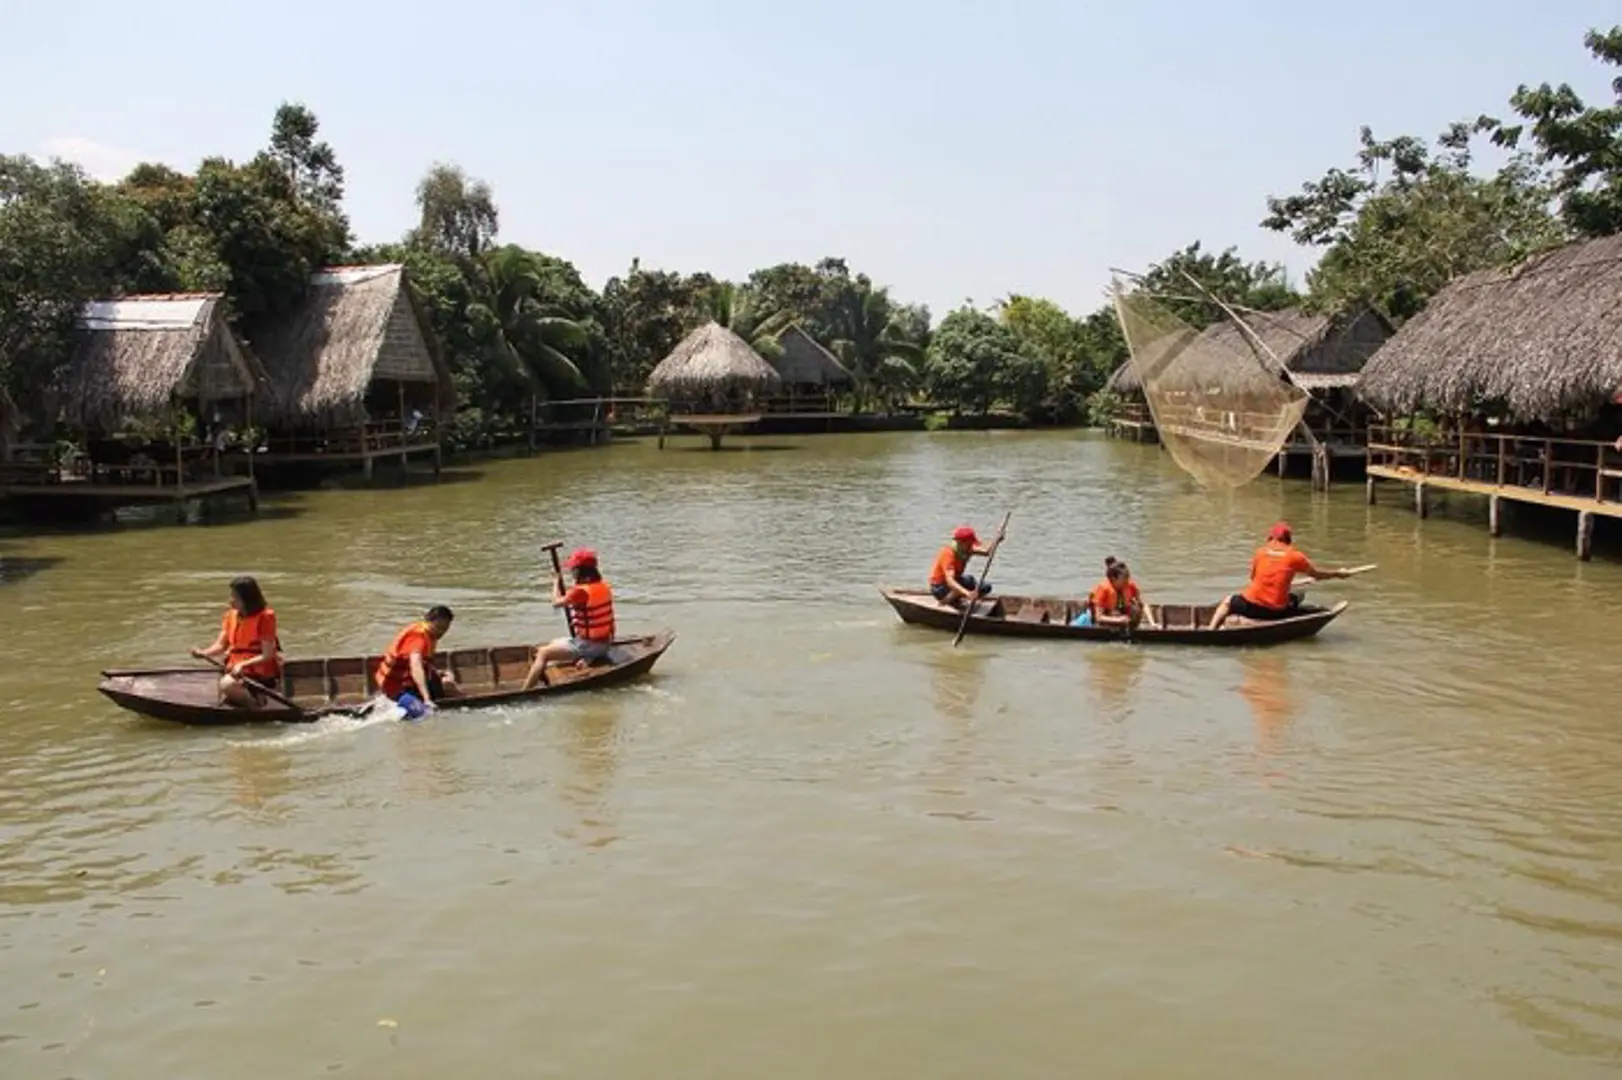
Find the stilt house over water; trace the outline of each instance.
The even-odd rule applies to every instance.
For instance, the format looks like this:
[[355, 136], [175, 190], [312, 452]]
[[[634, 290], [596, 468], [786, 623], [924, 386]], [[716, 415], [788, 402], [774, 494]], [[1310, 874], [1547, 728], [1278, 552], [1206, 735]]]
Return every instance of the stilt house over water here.
[[5, 493], [22, 497], [66, 496], [113, 506], [146, 502], [172, 502], [184, 507], [189, 500], [241, 490], [253, 498], [251, 476], [227, 476], [220, 459], [232, 442], [245, 436], [252, 423], [253, 401], [266, 387], [265, 371], [228, 325], [221, 293], [133, 295], [88, 303], [81, 314], [76, 346], [54, 400], [61, 422], [81, 437], [78, 451], [60, 458], [54, 445], [17, 448], [4, 468]]
[[1501, 500], [1565, 508], [1578, 512], [1578, 554], [1587, 557], [1595, 516], [1622, 517], [1622, 319], [1622, 235], [1568, 245], [1533, 257], [1513, 267], [1483, 271], [1460, 278], [1438, 293], [1368, 364], [1360, 390], [1365, 399], [1394, 419], [1372, 431], [1369, 450], [1369, 498], [1373, 500], [1376, 479], [1413, 483], [1416, 508], [1425, 513], [1427, 489], [1472, 492], [1489, 498], [1489, 528], [1497, 535]]
[[[694, 428], [709, 436], [712, 448], [718, 449], [724, 433], [754, 426], [761, 418], [766, 398], [782, 386], [783, 378], [738, 335], [712, 320], [689, 333], [652, 371], [647, 386], [649, 396], [663, 400], [667, 404], [666, 425]], [[661, 431], [660, 446], [666, 436]]]
[[[1332, 455], [1362, 457], [1368, 417], [1355, 392], [1366, 364], [1395, 332], [1389, 321], [1375, 309], [1361, 305], [1334, 315], [1293, 309], [1275, 312], [1246, 312], [1242, 314], [1248, 334], [1227, 318], [1204, 329], [1190, 348], [1213, 348], [1244, 356], [1255, 356], [1258, 363], [1270, 365], [1275, 358], [1290, 372], [1291, 379], [1313, 396], [1302, 420]], [[1105, 388], [1125, 399], [1128, 407], [1111, 427], [1119, 433], [1142, 439], [1145, 425], [1152, 431], [1153, 421], [1142, 398], [1143, 389], [1134, 366], [1129, 360], [1111, 374]], [[1291, 453], [1307, 453], [1311, 447], [1303, 438], [1287, 443], [1280, 463]]]
[[779, 374], [786, 400], [779, 403], [788, 413], [832, 413], [837, 395], [855, 388], [855, 379], [832, 353], [818, 342], [797, 323], [782, 331], [776, 339], [781, 349], [780, 355], [768, 361]]
[[431, 455], [437, 469], [441, 459], [439, 425], [446, 410], [454, 406], [454, 390], [448, 370], [402, 264], [326, 268], [312, 276], [307, 296], [289, 315], [249, 328], [249, 339], [269, 370], [272, 388], [267, 419], [269, 438], [263, 464], [326, 462], [360, 463], [369, 475], [374, 459]]

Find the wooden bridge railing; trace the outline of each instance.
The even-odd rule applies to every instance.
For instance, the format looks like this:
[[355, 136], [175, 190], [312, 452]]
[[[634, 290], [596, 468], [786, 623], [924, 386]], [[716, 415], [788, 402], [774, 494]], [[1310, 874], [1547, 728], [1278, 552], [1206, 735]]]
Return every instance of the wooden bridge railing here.
[[221, 451], [213, 444], [195, 441], [155, 441], [134, 445], [118, 440], [91, 440], [82, 451], [61, 452], [56, 444], [14, 444], [11, 449], [11, 460], [0, 466], [0, 484], [12, 487], [48, 486], [62, 484], [156, 488], [180, 488], [189, 483], [215, 479], [223, 475]]
[[423, 417], [413, 425], [408, 425], [395, 418], [317, 431], [273, 432], [268, 434], [263, 443], [264, 452], [270, 454], [318, 454], [353, 455], [434, 445], [439, 439], [438, 428], [431, 418]]
[[1463, 431], [1426, 436], [1403, 428], [1375, 425], [1368, 430], [1368, 465], [1410, 471], [1423, 476], [1445, 477], [1494, 487], [1519, 488], [1604, 502], [1622, 501], [1622, 453], [1611, 442]]

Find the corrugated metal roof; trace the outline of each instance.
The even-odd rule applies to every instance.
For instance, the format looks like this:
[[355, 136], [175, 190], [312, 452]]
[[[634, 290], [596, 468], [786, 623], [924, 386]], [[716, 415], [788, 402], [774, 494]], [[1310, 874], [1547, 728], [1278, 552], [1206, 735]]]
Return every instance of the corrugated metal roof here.
[[313, 286], [337, 285], [354, 285], [399, 273], [403, 268], [403, 264], [375, 264], [377, 265], [333, 267], [326, 268], [313, 274], [310, 279]]
[[87, 303], [81, 313], [81, 324], [86, 329], [96, 331], [182, 330], [197, 325], [204, 317], [208, 306], [215, 297], [210, 294], [195, 294], [187, 296], [135, 296], [112, 300], [98, 300]]

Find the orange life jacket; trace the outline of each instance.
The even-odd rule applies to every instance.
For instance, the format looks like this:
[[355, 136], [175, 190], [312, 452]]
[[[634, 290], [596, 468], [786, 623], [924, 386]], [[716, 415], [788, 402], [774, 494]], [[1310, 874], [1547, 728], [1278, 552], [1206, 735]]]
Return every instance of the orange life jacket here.
[[573, 636], [582, 640], [602, 642], [611, 642], [615, 635], [615, 623], [612, 590], [607, 581], [598, 581], [576, 585], [573, 589], [585, 592], [585, 604], [570, 604], [568, 610]]
[[248, 664], [243, 673], [255, 677], [274, 677], [280, 673], [280, 649], [276, 631], [276, 618], [273, 610], [267, 607], [254, 615], [241, 615], [233, 608], [228, 610], [224, 618], [223, 629], [228, 650], [226, 660], [228, 665], [255, 660], [265, 652], [267, 644], [274, 657], [272, 660]]
[[397, 634], [384, 654], [375, 674], [375, 683], [384, 694], [393, 697], [405, 689], [410, 678], [410, 655], [413, 650], [408, 647], [420, 641], [420, 647], [427, 673], [433, 671], [431, 660], [435, 650], [435, 642], [427, 622], [419, 621], [407, 626]]

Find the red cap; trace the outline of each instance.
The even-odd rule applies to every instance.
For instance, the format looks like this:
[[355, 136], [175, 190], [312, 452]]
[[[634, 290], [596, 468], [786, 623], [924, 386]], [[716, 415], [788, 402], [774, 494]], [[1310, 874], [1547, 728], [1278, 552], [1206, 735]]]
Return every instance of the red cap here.
[[978, 542], [978, 538], [974, 528], [967, 526], [960, 526], [953, 531], [953, 540], [973, 544]]
[[1268, 533], [1268, 540], [1279, 540], [1288, 542], [1292, 536], [1291, 528], [1287, 523], [1282, 521], [1275, 524]]
[[583, 567], [596, 567], [598, 560], [596, 552], [589, 548], [581, 548], [574, 551], [567, 559], [564, 564], [566, 568], [571, 569]]

